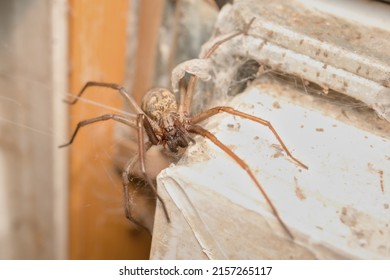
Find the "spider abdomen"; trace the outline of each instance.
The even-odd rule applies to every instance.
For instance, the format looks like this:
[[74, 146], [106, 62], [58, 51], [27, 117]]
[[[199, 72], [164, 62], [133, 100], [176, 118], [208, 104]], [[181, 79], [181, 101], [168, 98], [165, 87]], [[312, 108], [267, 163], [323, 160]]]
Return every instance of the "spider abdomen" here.
[[148, 116], [154, 120], [158, 120], [170, 113], [177, 111], [177, 102], [174, 94], [167, 89], [163, 88], [153, 88], [146, 93], [143, 99], [141, 108]]

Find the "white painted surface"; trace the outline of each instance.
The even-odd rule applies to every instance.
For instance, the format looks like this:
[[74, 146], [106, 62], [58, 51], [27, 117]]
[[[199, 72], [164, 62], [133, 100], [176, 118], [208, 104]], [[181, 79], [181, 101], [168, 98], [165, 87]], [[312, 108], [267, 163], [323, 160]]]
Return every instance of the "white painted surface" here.
[[[280, 148], [273, 134], [265, 127], [224, 114], [213, 117], [205, 125], [248, 164], [273, 201], [283, 220], [296, 237], [294, 241], [288, 239], [259, 192], [245, 172], [227, 155], [208, 141], [197, 137], [197, 145], [189, 147], [184, 158], [177, 165], [163, 171], [159, 177], [159, 189], [168, 207], [172, 221], [169, 225], [160, 211], [156, 214], [151, 259], [164, 259], [261, 259], [265, 258], [288, 259], [328, 259], [347, 258], [370, 259], [390, 259], [389, 227], [390, 213], [390, 180], [390, 152], [389, 128], [382, 130], [375, 129], [380, 121], [374, 116], [365, 119], [360, 112], [336, 105], [331, 108], [323, 103], [315, 109], [311, 103], [322, 103], [311, 96], [297, 90], [297, 84], [302, 85], [307, 77], [307, 68], [301, 74], [287, 70], [308, 65], [299, 61], [280, 66], [278, 61], [266, 54], [259, 59], [260, 52], [274, 43], [289, 50], [295, 47], [304, 52], [310, 52], [310, 46], [301, 44], [307, 42], [308, 36], [294, 38], [287, 32], [276, 32], [281, 20], [284, 25], [319, 36], [319, 47], [328, 44], [339, 47], [352, 55], [364, 53], [371, 59], [374, 50], [379, 57], [386, 55], [373, 40], [360, 40], [371, 33], [362, 32], [359, 43], [351, 32], [356, 30], [352, 24], [348, 30], [337, 27], [344, 26], [346, 21], [315, 12], [309, 14], [296, 3], [277, 1], [242, 1], [233, 6], [234, 12], [228, 7], [222, 11], [217, 26], [221, 30], [237, 27], [237, 22], [257, 17], [246, 39], [237, 38], [238, 44], [234, 45], [234, 40], [224, 45], [214, 57], [218, 66], [223, 65], [216, 73], [212, 98], [220, 93], [225, 94], [234, 76], [227, 75], [239, 57], [252, 58], [279, 71], [295, 75], [295, 87], [282, 82], [276, 83], [262, 80], [257, 87], [237, 97], [228, 104], [234, 108], [270, 120], [292, 153], [310, 167], [305, 171], [293, 163]], [[338, 68], [352, 65], [336, 52], [333, 59]], [[366, 60], [369, 71], [365, 71], [368, 79], [375, 80], [379, 75], [370, 76], [376, 61]], [[249, 36], [266, 38], [266, 44], [261, 44]], [[330, 18], [334, 33], [330, 33], [326, 24]], [[342, 35], [348, 39], [341, 46], [337, 45]], [[317, 78], [307, 80], [321, 86]], [[208, 92], [203, 91], [199, 98], [203, 100]], [[378, 59], [387, 69], [386, 59]], [[229, 77], [225, 80], [218, 77], [218, 73]], [[336, 72], [333, 78], [339, 83], [340, 79]], [[314, 21], [312, 25], [307, 25], [306, 19]], [[385, 80], [387, 71], [380, 71]], [[263, 4], [274, 9], [264, 9]], [[296, 14], [286, 15], [286, 10]], [[351, 79], [347, 77], [345, 81], [349, 83]], [[281, 57], [287, 56], [281, 52]], [[337, 64], [344, 61], [344, 65]]]
[[348, 20], [352, 20], [367, 25], [383, 29], [390, 30], [390, 4], [382, 3], [378, 1], [354, 0], [297, 0], [304, 4], [308, 7], [311, 7], [327, 13], [335, 15]]
[[[288, 239], [259, 192], [247, 175], [235, 162], [209, 142], [196, 138], [197, 145], [188, 148], [189, 159], [164, 171], [159, 177], [159, 186], [163, 189], [162, 193], [168, 201], [173, 223], [168, 225], [160, 214], [156, 223], [152, 252], [152, 258], [248, 258], [252, 259], [263, 258], [337, 258], [390, 259], [389, 235], [390, 203], [390, 140], [370, 133], [336, 120], [317, 111], [300, 107], [286, 100], [277, 99], [263, 92], [264, 89], [252, 89], [242, 95], [235, 98], [229, 105], [239, 110], [270, 120], [292, 153], [310, 167], [304, 170], [292, 162], [281, 150], [272, 133], [266, 128], [240, 118], [222, 115], [212, 118], [206, 127], [213, 132], [248, 164], [272, 199], [282, 218], [295, 236], [295, 243]], [[265, 246], [276, 242], [278, 246], [257, 250], [250, 246]], [[160, 243], [170, 244], [169, 248], [159, 247]]]

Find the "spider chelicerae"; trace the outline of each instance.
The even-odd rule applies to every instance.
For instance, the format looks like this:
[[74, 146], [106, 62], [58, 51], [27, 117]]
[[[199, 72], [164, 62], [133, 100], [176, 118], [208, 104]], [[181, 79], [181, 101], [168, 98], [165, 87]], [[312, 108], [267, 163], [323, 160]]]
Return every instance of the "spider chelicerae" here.
[[[160, 202], [168, 223], [171, 219], [164, 201], [160, 196], [154, 183], [147, 174], [147, 168], [145, 162], [145, 153], [154, 145], [161, 145], [173, 153], [177, 153], [180, 148], [186, 148], [193, 141], [192, 134], [203, 136], [212, 142], [232, 158], [248, 175], [261, 192], [276, 218], [289, 237], [293, 240], [293, 235], [283, 221], [274, 205], [248, 165], [228, 147], [221, 142], [210, 132], [199, 125], [203, 121], [219, 113], [226, 113], [256, 122], [269, 128], [288, 156], [300, 166], [306, 169], [308, 167], [292, 155], [270, 122], [258, 117], [238, 111], [231, 107], [223, 106], [218, 106], [195, 115], [191, 115], [191, 105], [195, 87], [198, 79], [197, 75], [191, 75], [187, 83], [183, 77], [179, 82], [179, 102], [177, 102], [175, 95], [166, 88], [153, 88], [146, 93], [140, 108], [124, 87], [118, 84], [92, 81], [86, 83], [77, 96], [71, 101], [65, 101], [71, 105], [76, 103], [88, 87], [104, 87], [117, 90], [135, 111], [126, 115], [112, 114], [106, 114], [79, 122], [71, 137], [69, 142], [59, 147], [63, 147], [71, 145], [81, 127], [94, 123], [109, 120], [114, 120], [137, 130], [138, 152], [137, 156], [142, 174], [147, 184]], [[125, 214], [128, 219], [138, 225], [144, 227], [131, 214], [131, 204], [129, 194], [129, 190], [132, 162], [125, 167], [123, 173], [123, 180], [125, 208]], [[205, 59], [209, 58], [221, 44], [238, 36], [247, 34], [254, 19], [252, 19], [243, 29], [227, 36], [214, 44], [203, 57]], [[149, 138], [145, 142], [144, 133]]]

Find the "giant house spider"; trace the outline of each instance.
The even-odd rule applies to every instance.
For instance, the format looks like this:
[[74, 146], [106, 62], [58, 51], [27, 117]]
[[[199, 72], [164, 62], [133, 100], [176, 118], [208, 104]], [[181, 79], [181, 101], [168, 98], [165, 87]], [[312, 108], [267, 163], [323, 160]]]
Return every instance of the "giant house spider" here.
[[[249, 166], [229, 148], [221, 142], [210, 132], [199, 125], [203, 121], [219, 113], [226, 113], [256, 122], [270, 129], [283, 149], [290, 158], [306, 170], [307, 166], [292, 155], [270, 122], [258, 117], [238, 111], [231, 107], [218, 106], [191, 116], [191, 105], [195, 87], [198, 79], [196, 75], [192, 74], [187, 83], [183, 77], [179, 82], [179, 103], [172, 92], [164, 88], [154, 88], [149, 90], [144, 97], [140, 108], [122, 85], [117, 84], [91, 81], [86, 83], [77, 96], [71, 101], [64, 101], [73, 106], [88, 88], [93, 86], [110, 88], [118, 91], [136, 112], [125, 115], [107, 114], [81, 121], [77, 125], [69, 142], [58, 147], [65, 147], [72, 144], [80, 128], [93, 123], [109, 120], [114, 120], [137, 130], [138, 152], [137, 156], [142, 174], [147, 184], [160, 202], [167, 221], [170, 222], [170, 217], [165, 203], [158, 193], [154, 183], [147, 174], [147, 168], [145, 162], [145, 153], [154, 145], [161, 145], [173, 153], [177, 153], [179, 149], [188, 147], [190, 142], [195, 143], [191, 134], [200, 135], [211, 141], [233, 159], [248, 175], [264, 197], [276, 218], [288, 236], [293, 239], [293, 235], [281, 218], [276, 208]], [[129, 194], [129, 188], [132, 162], [125, 166], [123, 173], [123, 182], [125, 207], [125, 214], [128, 219], [139, 226], [144, 226], [134, 218], [131, 213], [131, 204]], [[202, 58], [208, 59], [222, 43], [240, 35], [246, 35], [254, 19], [253, 19], [242, 28], [242, 30], [235, 32], [216, 42]], [[146, 142], [144, 138], [144, 131], [148, 137]]]

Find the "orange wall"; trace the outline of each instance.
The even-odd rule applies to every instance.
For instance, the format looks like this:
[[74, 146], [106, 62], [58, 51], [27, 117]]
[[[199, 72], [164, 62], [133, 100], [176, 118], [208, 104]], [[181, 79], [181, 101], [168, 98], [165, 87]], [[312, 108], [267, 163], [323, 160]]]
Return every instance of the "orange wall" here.
[[[109, 121], [87, 126], [81, 129], [74, 142], [69, 148], [70, 156], [70, 189], [69, 202], [70, 208], [69, 255], [70, 259], [141, 259], [149, 257], [150, 243], [150, 238], [146, 232], [137, 232], [125, 218], [123, 213], [122, 186], [120, 177], [112, 167], [112, 152], [115, 145], [113, 138], [113, 122]], [[126, 28], [128, 12], [128, 0], [98, 0], [94, 1], [86, 0], [69, 0], [69, 46], [70, 50], [69, 55], [70, 65], [69, 88], [71, 94], [76, 94], [88, 80], [122, 83], [124, 79], [126, 46]], [[69, 111], [71, 132], [79, 121], [107, 113], [106, 109], [81, 102], [71, 106]], [[121, 108], [122, 101], [116, 91], [98, 88], [91, 88], [84, 96], [89, 99], [110, 106]]]

